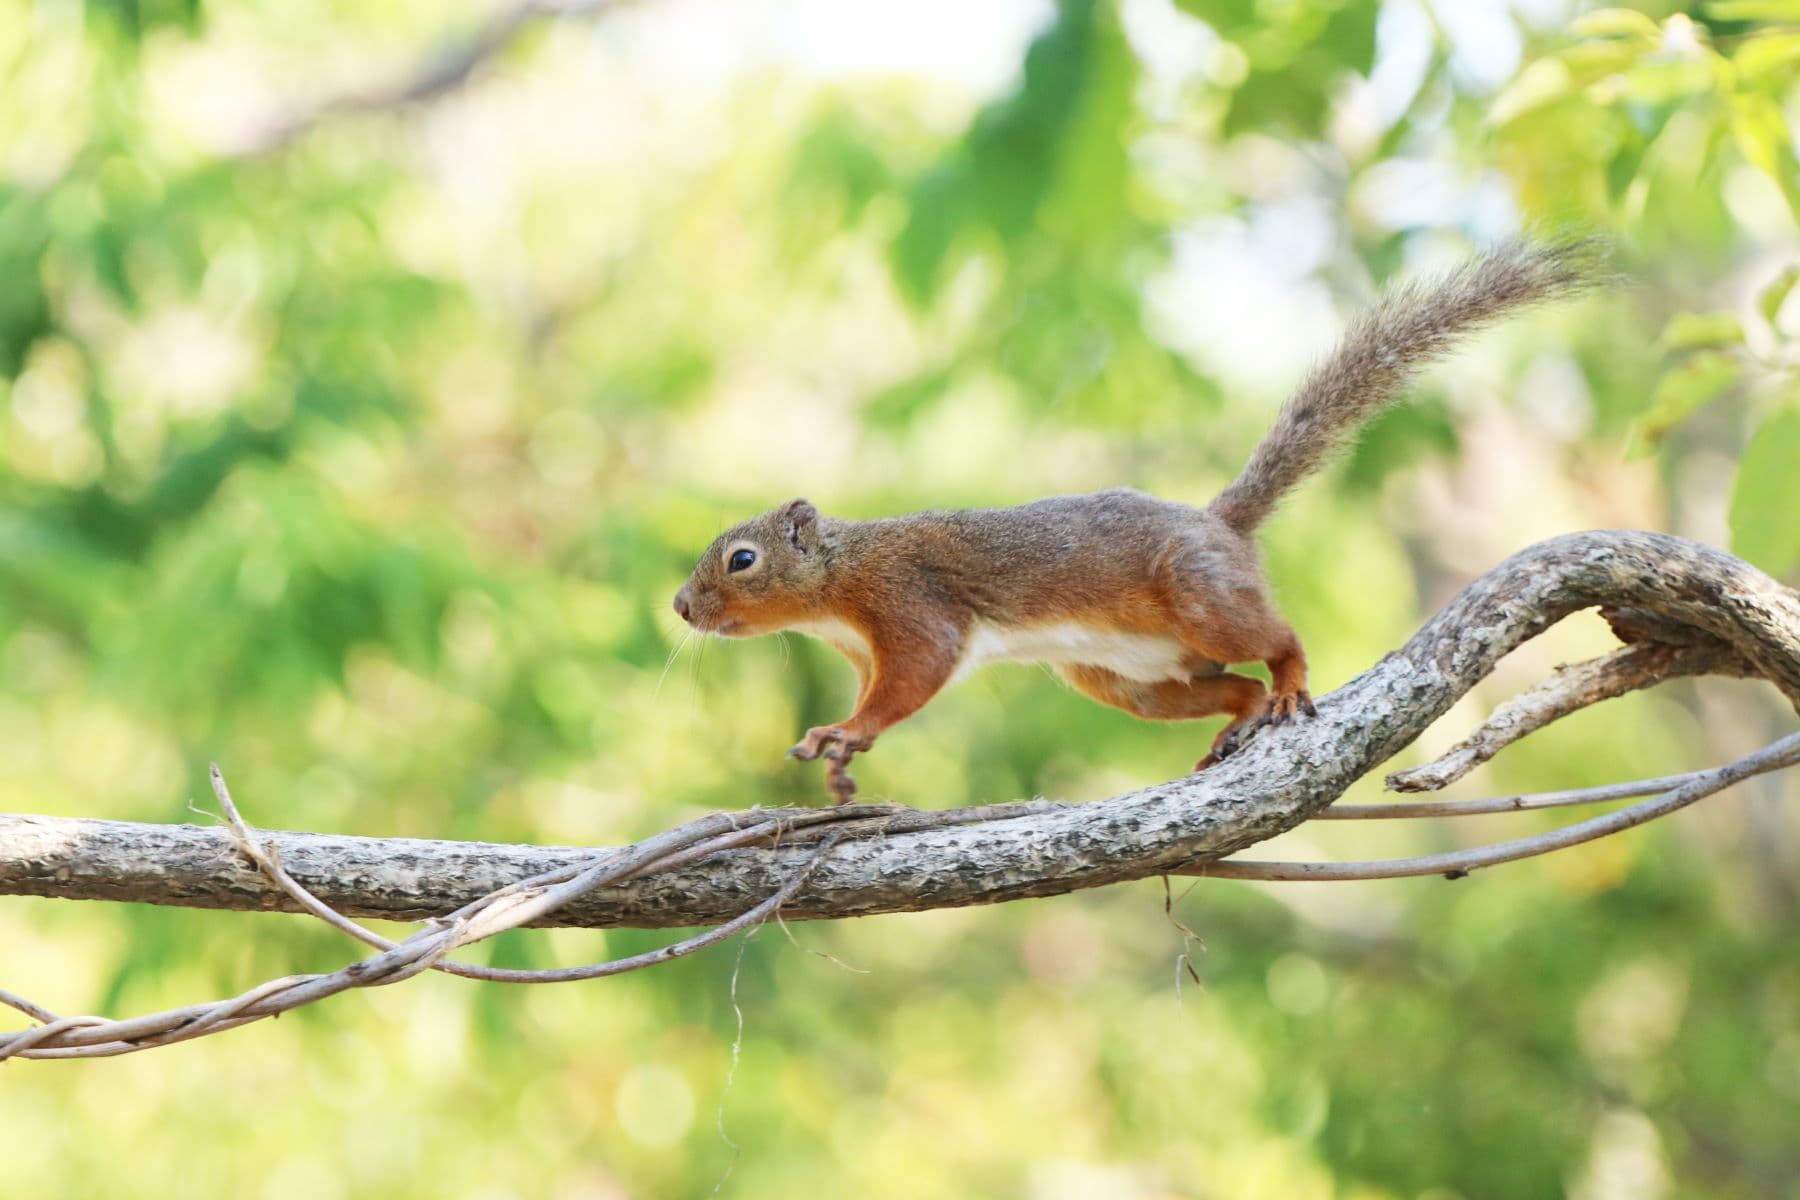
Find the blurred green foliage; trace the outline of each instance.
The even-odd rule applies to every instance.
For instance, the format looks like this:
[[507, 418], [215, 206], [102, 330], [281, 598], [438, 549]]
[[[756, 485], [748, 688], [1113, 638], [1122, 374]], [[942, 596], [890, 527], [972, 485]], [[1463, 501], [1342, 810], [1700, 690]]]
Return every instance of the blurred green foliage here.
[[[651, 4], [523, 35], [466, 89], [406, 112], [333, 119], [274, 153], [232, 153], [306, 98], [364, 86], [459, 30], [433, 6], [0, 0], [0, 809], [143, 820], [188, 820], [214, 758], [258, 824], [372, 834], [608, 843], [715, 807], [817, 801], [816, 774], [780, 758], [797, 730], [843, 714], [849, 670], [805, 638], [681, 647], [668, 596], [719, 526], [799, 493], [844, 516], [991, 502], [1125, 483], [1200, 502], [1228, 478], [1341, 315], [1378, 289], [1524, 226], [1599, 228], [1620, 248], [1615, 294], [1514, 323], [1445, 366], [1267, 531], [1269, 572], [1326, 691], [1393, 647], [1468, 577], [1534, 539], [1593, 524], [1652, 526], [1724, 542], [1790, 582], [1800, 579], [1800, 332], [1795, 151], [1800, 18], [1791, 4], [1731, 2], [1546, 16], [1547, 5], [1073, 0], [999, 16], [920, 9], [849, 42], [828, 5], [721, 11]], [[1657, 828], [1456, 884], [1193, 886], [1165, 919], [1160, 883], [1016, 906], [801, 927], [635, 977], [531, 991], [425, 977], [221, 1037], [123, 1060], [5, 1067], [0, 1193], [25, 1196], [644, 1196], [721, 1194], [1318, 1197], [1775, 1197], [1800, 1178], [1800, 900], [1796, 784], [1774, 779]], [[1212, 730], [1140, 724], [1018, 668], [988, 671], [887, 736], [859, 774], [868, 792], [924, 805], [1107, 794], [1180, 771]], [[313, 921], [15, 900], [0, 901], [0, 982], [60, 1011], [140, 1012], [340, 963], [355, 950]], [[1737, 754], [1792, 723], [1762, 688], [1713, 682], [1615, 701], [1510, 749], [1470, 790], [1560, 787], [1662, 773]], [[1269, 853], [1387, 856], [1507, 835], [1525, 816], [1439, 828], [1302, 831]], [[1527, 646], [1415, 753], [1444, 748], [1489, 704], [1607, 640], [1591, 620]], [[634, 952], [663, 938], [625, 931], [511, 934], [494, 959], [543, 965]], [[990, 45], [999, 84], [944, 44]], [[1204, 986], [1180, 986], [1188, 948]]]

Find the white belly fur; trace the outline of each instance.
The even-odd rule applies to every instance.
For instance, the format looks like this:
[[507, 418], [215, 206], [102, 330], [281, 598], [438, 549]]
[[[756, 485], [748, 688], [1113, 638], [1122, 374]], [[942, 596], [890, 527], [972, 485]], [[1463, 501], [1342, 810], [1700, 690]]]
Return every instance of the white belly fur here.
[[978, 622], [969, 634], [964, 655], [951, 682], [959, 681], [984, 663], [1008, 660], [1103, 667], [1132, 680], [1150, 682], [1184, 678], [1190, 673], [1182, 669], [1181, 663], [1186, 651], [1174, 638], [1124, 633], [1069, 621], [1023, 628], [1006, 628]]
[[843, 621], [829, 619], [795, 624], [791, 629], [826, 642], [846, 654], [858, 658], [868, 658], [870, 651], [867, 640], [858, 630]]
[[[950, 682], [959, 682], [981, 666], [998, 661], [1020, 661], [1103, 667], [1131, 680], [1150, 682], [1186, 678], [1190, 673], [1181, 666], [1186, 650], [1173, 638], [1123, 633], [1069, 621], [1023, 628], [1008, 628], [978, 622], [969, 634], [962, 657]], [[861, 632], [841, 621], [825, 620], [795, 624], [793, 630], [819, 639], [852, 656], [867, 659], [871, 649]]]

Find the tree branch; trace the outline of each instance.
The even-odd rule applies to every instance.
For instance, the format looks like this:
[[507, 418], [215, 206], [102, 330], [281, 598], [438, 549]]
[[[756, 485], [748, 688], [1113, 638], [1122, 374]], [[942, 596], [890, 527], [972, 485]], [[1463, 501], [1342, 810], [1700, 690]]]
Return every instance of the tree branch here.
[[1705, 674], [1754, 675], [1754, 670], [1721, 641], [1709, 638], [1694, 644], [1677, 646], [1662, 642], [1638, 642], [1588, 662], [1562, 666], [1548, 679], [1500, 706], [1473, 733], [1434, 762], [1389, 775], [1385, 783], [1392, 790], [1411, 792], [1438, 790], [1456, 781], [1515, 741], [1584, 707], [1674, 678]]
[[496, 10], [485, 23], [463, 40], [453, 42], [426, 56], [413, 70], [393, 83], [326, 96], [290, 113], [249, 136], [233, 148], [229, 157], [246, 158], [273, 153], [300, 139], [326, 121], [340, 116], [391, 111], [418, 105], [461, 86], [528, 27], [542, 19], [591, 16], [624, 0], [520, 0]]
[[[218, 1033], [356, 988], [390, 985], [432, 968], [494, 982], [545, 983], [610, 975], [661, 964], [781, 914], [818, 918], [1003, 901], [1161, 874], [1273, 879], [1360, 879], [1430, 873], [1461, 874], [1615, 833], [1673, 811], [1751, 775], [1800, 763], [1800, 733], [1726, 766], [1654, 783], [1674, 785], [1648, 801], [1546, 833], [1489, 847], [1418, 859], [1346, 864], [1261, 863], [1219, 859], [1320, 813], [1354, 780], [1424, 729], [1514, 647], [1576, 609], [1602, 604], [1624, 637], [1679, 648], [1710, 644], [1724, 669], [1766, 677], [1791, 698], [1800, 697], [1800, 597], [1733, 557], [1688, 541], [1652, 534], [1611, 532], [1565, 536], [1523, 552], [1468, 588], [1404, 647], [1320, 703], [1317, 717], [1267, 728], [1224, 762], [1199, 775], [1086, 805], [1027, 803], [935, 812], [872, 805], [714, 814], [621, 849], [583, 850], [258, 833], [244, 822], [215, 766], [212, 785], [229, 826], [225, 830], [0, 815], [0, 893], [307, 911], [378, 951], [329, 974], [275, 978], [234, 997], [122, 1020], [57, 1014], [4, 990], [0, 1002], [37, 1023], [0, 1037], [0, 1058], [100, 1058]], [[527, 972], [459, 963], [449, 953], [508, 929], [536, 923], [655, 926], [709, 924], [712, 928], [651, 952], [584, 967]], [[1684, 652], [1635, 648], [1559, 674], [1512, 711], [1528, 715], [1485, 723], [1505, 742], [1583, 703], [1668, 675]], [[360, 926], [346, 914], [428, 919], [411, 937], [395, 942]], [[1505, 801], [1517, 808], [1644, 793], [1644, 784]]]
[[1675, 787], [1655, 797], [1616, 811], [1543, 833], [1493, 845], [1405, 859], [1342, 863], [1263, 862], [1234, 859], [1189, 868], [1180, 873], [1221, 878], [1279, 881], [1353, 881], [1435, 875], [1459, 879], [1477, 869], [1502, 864], [1593, 841], [1671, 813], [1750, 777], [1800, 764], [1800, 733], [1794, 733], [1742, 759], [1710, 771], [1694, 773]]
[[[59, 1018], [5, 993], [8, 1003], [46, 1022], [18, 1033], [0, 1035], [0, 1061], [15, 1057], [50, 1058], [110, 1057], [201, 1037], [273, 1016], [351, 989], [392, 985], [428, 969], [450, 969], [449, 952], [525, 923], [605, 883], [664, 868], [693, 851], [709, 852], [731, 836], [730, 823], [716, 814], [646, 840], [624, 852], [600, 856], [578, 867], [517, 883], [480, 898], [396, 944], [376, 937], [382, 952], [328, 974], [288, 976], [270, 980], [234, 997], [118, 1021], [86, 1016]], [[816, 846], [800, 869], [769, 897], [715, 928], [653, 951], [589, 967], [558, 971], [504, 973], [520, 982], [552, 982], [614, 974], [651, 967], [710, 946], [768, 918], [807, 881], [816, 865], [834, 848], [838, 836], [835, 830]], [[213, 785], [249, 855], [273, 873], [280, 874], [239, 820], [215, 766]]]
[[[811, 857], [813, 844], [830, 829], [843, 840], [781, 911], [786, 918], [817, 919], [1005, 901], [1196, 869], [1314, 817], [1360, 777], [1418, 735], [1516, 646], [1574, 611], [1595, 606], [1638, 610], [1727, 646], [1746, 669], [1800, 696], [1800, 596], [1723, 551], [1665, 535], [1610, 531], [1567, 535], [1525, 550], [1467, 588], [1401, 649], [1320, 702], [1318, 717], [1265, 729], [1235, 756], [1201, 774], [1081, 805], [1036, 802], [934, 812], [870, 805], [824, 810], [756, 810], [721, 817], [736, 824], [741, 844], [657, 873], [596, 888], [539, 920], [564, 925], [672, 927], [727, 921], [782, 888]], [[242, 855], [228, 830], [28, 816], [0, 816], [0, 892], [236, 909], [297, 909], [295, 899]], [[293, 877], [327, 906], [347, 916], [419, 919], [443, 914], [516, 880], [593, 861], [596, 850], [269, 833], [261, 835]]]

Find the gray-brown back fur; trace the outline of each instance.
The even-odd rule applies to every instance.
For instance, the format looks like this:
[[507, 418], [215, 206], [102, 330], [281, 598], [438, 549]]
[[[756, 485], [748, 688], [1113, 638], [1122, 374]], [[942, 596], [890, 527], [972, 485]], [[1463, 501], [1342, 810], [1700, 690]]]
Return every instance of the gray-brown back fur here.
[[1187, 574], [1202, 569], [1216, 573], [1218, 586], [1261, 591], [1260, 571], [1252, 544], [1205, 511], [1126, 487], [1088, 494], [1051, 497], [1010, 508], [927, 512], [871, 521], [826, 521], [831, 570], [855, 589], [882, 595], [905, 591], [924, 601], [945, 601], [979, 619], [1017, 626], [1100, 611], [1127, 618], [1135, 608], [1148, 623], [1165, 620], [1166, 592], [1190, 590]]
[[1592, 242], [1574, 241], [1548, 244], [1510, 243], [1431, 282], [1402, 286], [1355, 320], [1330, 356], [1314, 368], [1284, 407], [1238, 477], [1207, 509], [1234, 530], [1247, 533], [1263, 523], [1283, 496], [1308, 475], [1321, 468], [1358, 428], [1387, 406], [1423, 365], [1447, 353], [1461, 336], [1530, 305], [1570, 294], [1598, 281], [1596, 246]]

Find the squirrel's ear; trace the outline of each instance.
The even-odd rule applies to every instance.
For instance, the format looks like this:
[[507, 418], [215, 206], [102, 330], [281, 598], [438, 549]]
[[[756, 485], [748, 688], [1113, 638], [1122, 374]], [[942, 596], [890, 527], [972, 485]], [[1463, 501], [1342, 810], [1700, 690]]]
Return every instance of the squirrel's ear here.
[[815, 539], [818, 510], [809, 502], [801, 497], [791, 501], [780, 510], [779, 523], [782, 534], [792, 547], [805, 554]]

